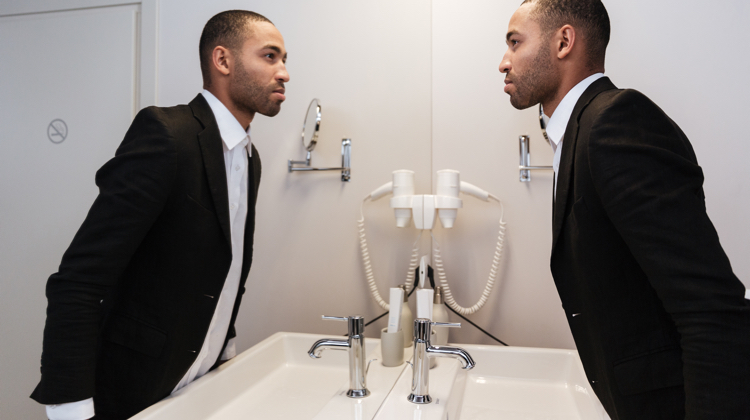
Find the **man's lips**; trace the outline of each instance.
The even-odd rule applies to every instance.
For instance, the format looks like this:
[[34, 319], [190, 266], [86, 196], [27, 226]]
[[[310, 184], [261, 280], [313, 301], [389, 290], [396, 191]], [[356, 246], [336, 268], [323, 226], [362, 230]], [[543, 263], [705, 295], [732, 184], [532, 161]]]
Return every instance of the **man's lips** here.
[[283, 101], [284, 99], [285, 101], [285, 94], [284, 96], [285, 90], [284, 88], [280, 88], [282, 89], [277, 89], [273, 91], [273, 94], [277, 95], [277, 97]]
[[508, 93], [509, 89], [512, 84], [512, 81], [508, 79], [505, 79], [505, 83], [504, 92], [507, 93]]

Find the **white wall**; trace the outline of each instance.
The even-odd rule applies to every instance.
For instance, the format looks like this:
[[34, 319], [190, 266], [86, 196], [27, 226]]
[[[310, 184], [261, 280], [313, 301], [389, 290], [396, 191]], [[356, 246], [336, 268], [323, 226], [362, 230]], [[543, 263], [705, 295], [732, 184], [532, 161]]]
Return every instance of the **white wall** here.
[[[272, 19], [285, 37], [291, 78], [282, 111], [276, 118], [257, 117], [253, 124], [253, 139], [263, 159], [263, 179], [259, 197], [254, 262], [238, 323], [239, 351], [248, 348], [277, 330], [344, 334], [344, 324], [321, 322], [318, 316], [360, 313], [371, 319], [382, 312], [366, 290], [358, 246], [356, 225], [361, 198], [389, 179], [392, 170], [406, 168], [416, 171], [417, 191], [429, 192], [437, 169], [460, 169], [463, 178], [503, 198], [508, 231], [501, 280], [487, 306], [471, 318], [511, 345], [574, 348], [549, 271], [551, 215], [551, 173], [535, 172], [531, 183], [518, 182], [518, 135], [532, 135], [532, 164], [551, 164], [552, 154], [540, 135], [535, 110], [517, 111], [509, 105], [497, 67], [505, 50], [504, 36], [509, 18], [520, 1], [467, 0], [460, 3], [441, 0], [354, 2], [344, 0], [212, 1], [159, 0], [158, 104], [166, 106], [190, 101], [201, 89], [197, 44], [203, 24], [215, 13], [230, 8], [252, 9]], [[750, 287], [749, 243], [750, 172], [744, 162], [750, 151], [742, 118], [750, 113], [750, 84], [741, 72], [750, 67], [746, 46], [750, 43], [750, 30], [745, 23], [750, 10], [745, 0], [724, 0], [709, 4], [695, 0], [610, 0], [606, 2], [613, 29], [606, 70], [617, 86], [637, 88], [653, 99], [687, 132], [705, 172], [708, 210], [738, 276]], [[466, 196], [454, 230], [435, 229], [436, 237], [441, 241], [446, 268], [458, 302], [466, 306], [474, 303], [483, 289], [497, 233], [499, 208]], [[413, 229], [396, 229], [386, 199], [365, 206], [368, 237], [381, 293], [404, 279], [410, 247], [418, 232]], [[341, 137], [352, 138], [352, 183], [340, 183], [338, 173], [286, 173], [286, 160], [304, 156], [297, 136], [307, 104], [315, 96], [324, 104], [320, 143], [313, 156], [313, 165], [330, 166], [338, 163]], [[469, 325], [452, 333], [452, 341], [491, 343]], [[0, 418], [42, 418], [42, 411], [29, 400], [23, 411], [7, 415], [0, 406]], [[8, 356], [38, 360], [40, 349], [28, 347]], [[40, 326], [34, 324], [23, 336], [3, 338], [18, 341], [42, 335]], [[12, 397], [24, 400], [31, 390], [21, 389]], [[14, 314], [0, 313], [0, 322], [11, 322]], [[371, 337], [385, 323], [381, 320], [369, 329]], [[429, 240], [421, 240], [422, 250], [429, 250]]]

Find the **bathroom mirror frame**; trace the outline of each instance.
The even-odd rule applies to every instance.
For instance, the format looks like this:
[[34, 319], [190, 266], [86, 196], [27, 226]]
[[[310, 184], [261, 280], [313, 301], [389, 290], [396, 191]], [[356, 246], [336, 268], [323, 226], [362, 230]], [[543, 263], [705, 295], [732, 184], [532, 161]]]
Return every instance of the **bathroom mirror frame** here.
[[303, 124], [301, 135], [302, 144], [306, 151], [306, 159], [300, 161], [288, 160], [288, 172], [305, 171], [341, 171], [341, 178], [342, 182], [348, 182], [351, 178], [351, 139], [342, 139], [341, 156], [342, 162], [340, 167], [316, 168], [311, 166], [311, 153], [314, 149], [317, 143], [322, 117], [322, 105], [319, 99], [314, 98], [308, 107]]
[[316, 146], [319, 132], [322, 114], [322, 105], [319, 99], [315, 98], [309, 104], [303, 123], [301, 138], [303, 145], [308, 152], [312, 152]]

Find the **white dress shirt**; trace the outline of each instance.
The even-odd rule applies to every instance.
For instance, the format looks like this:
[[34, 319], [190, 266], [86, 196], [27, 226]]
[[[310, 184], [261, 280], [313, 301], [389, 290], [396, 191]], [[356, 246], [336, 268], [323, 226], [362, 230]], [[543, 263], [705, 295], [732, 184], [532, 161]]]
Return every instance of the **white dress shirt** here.
[[[223, 143], [224, 159], [227, 178], [232, 246], [232, 262], [205, 339], [196, 359], [172, 392], [176, 391], [208, 372], [218, 358], [227, 333], [239, 287], [243, 257], [245, 223], [248, 210], [248, 164], [252, 151], [250, 137], [250, 127], [246, 132], [226, 107], [210, 92], [203, 90], [202, 94], [207, 101], [216, 119]], [[47, 417], [51, 420], [82, 420], [91, 418], [95, 415], [93, 397], [82, 401], [63, 404], [46, 406]], [[231, 339], [220, 358], [227, 361], [236, 355], [235, 340]]]
[[[174, 392], [207, 373], [219, 357], [226, 336], [239, 287], [243, 258], [245, 222], [248, 210], [248, 158], [251, 152], [250, 127], [246, 132], [228, 109], [209, 91], [203, 90], [202, 94], [206, 99], [212, 110], [220, 131], [223, 142], [225, 167], [227, 176], [232, 248], [232, 262], [204, 343], [194, 363], [172, 392]], [[230, 340], [221, 360], [227, 360], [236, 354], [234, 341]]]
[[560, 162], [562, 147], [562, 142], [566, 128], [575, 106], [582, 95], [591, 84], [605, 75], [602, 73], [597, 73], [588, 77], [580, 82], [568, 92], [549, 118], [545, 113], [542, 117], [545, 123], [547, 135], [554, 153], [553, 164], [553, 168], [555, 176], [555, 197], [557, 186], [557, 178]]

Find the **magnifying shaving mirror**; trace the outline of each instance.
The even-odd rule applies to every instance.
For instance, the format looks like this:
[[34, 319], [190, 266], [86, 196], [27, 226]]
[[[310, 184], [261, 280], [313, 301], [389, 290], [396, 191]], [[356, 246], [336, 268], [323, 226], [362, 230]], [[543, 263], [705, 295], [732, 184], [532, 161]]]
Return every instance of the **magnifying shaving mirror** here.
[[303, 123], [301, 135], [303, 146], [306, 151], [306, 160], [300, 161], [288, 160], [288, 172], [301, 171], [325, 171], [336, 170], [341, 171], [341, 180], [346, 182], [350, 181], [351, 175], [350, 161], [351, 147], [351, 139], [342, 139], [342, 146], [341, 150], [342, 162], [341, 167], [321, 168], [315, 168], [310, 166], [311, 158], [311, 153], [314, 149], [317, 143], [320, 127], [322, 115], [322, 106], [319, 99], [315, 98], [309, 104]]
[[319, 131], [322, 113], [322, 106], [319, 100], [316, 98], [311, 101], [307, 110], [305, 119], [303, 123], [302, 132], [301, 136], [303, 145], [308, 152], [312, 152], [316, 145]]

